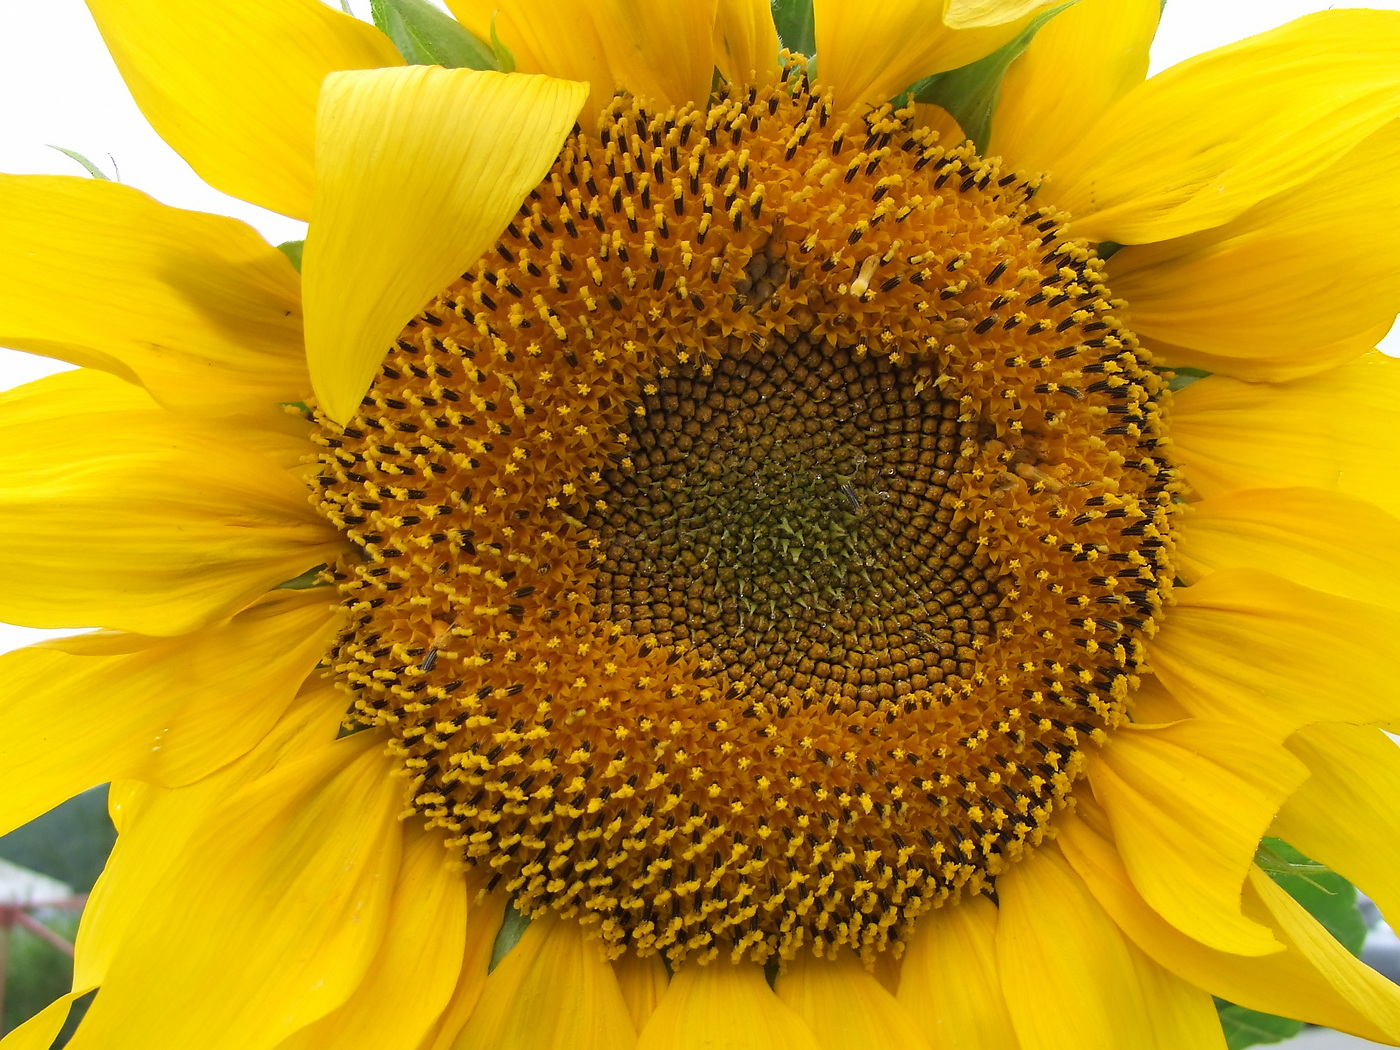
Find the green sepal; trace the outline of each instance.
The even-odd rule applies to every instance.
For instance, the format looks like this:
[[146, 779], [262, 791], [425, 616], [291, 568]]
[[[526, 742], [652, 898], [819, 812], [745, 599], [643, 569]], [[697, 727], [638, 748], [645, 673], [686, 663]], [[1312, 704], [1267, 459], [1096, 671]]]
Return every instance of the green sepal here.
[[61, 153], [80, 164], [92, 177], [105, 181], [114, 181], [106, 174], [93, 162], [80, 152], [59, 146], [49, 145], [48, 147]]
[[320, 579], [320, 574], [326, 567], [324, 563], [306, 571], [297, 577], [278, 585], [276, 589], [292, 589], [296, 590], [309, 589], [329, 585]]
[[980, 152], [985, 152], [989, 141], [993, 115], [998, 102], [1001, 83], [1010, 64], [1023, 53], [1043, 26], [1056, 15], [1075, 4], [1079, 0], [1067, 0], [1032, 19], [1019, 35], [996, 51], [970, 64], [925, 78], [915, 83], [896, 101], [902, 103], [911, 96], [915, 102], [937, 104], [949, 112]]
[[375, 25], [386, 34], [409, 64], [436, 65], [448, 68], [499, 69], [498, 62], [489, 48], [449, 15], [425, 0], [370, 0], [371, 16]]
[[302, 268], [302, 262], [305, 240], [290, 240], [281, 243], [276, 246], [288, 259], [296, 270], [300, 273]]
[[1188, 367], [1169, 368], [1168, 372], [1172, 377], [1169, 382], [1169, 389], [1174, 392], [1183, 389], [1191, 384], [1211, 375], [1209, 371]]
[[494, 943], [488, 972], [493, 971], [501, 961], [518, 943], [531, 920], [518, 911], [512, 903], [506, 907], [501, 927]]
[[1297, 1035], [1305, 1026], [1303, 1022], [1258, 1012], [1228, 1003], [1217, 1003], [1221, 1024], [1229, 1050], [1241, 1050], [1254, 1045], [1277, 1043]]
[[815, 54], [815, 20], [812, 0], [771, 0], [772, 13], [780, 44], [792, 52], [810, 57]]
[[514, 72], [516, 67], [514, 55], [501, 41], [498, 35], [496, 25], [496, 16], [493, 12], [490, 28], [490, 43], [494, 58], [500, 71], [509, 73]]

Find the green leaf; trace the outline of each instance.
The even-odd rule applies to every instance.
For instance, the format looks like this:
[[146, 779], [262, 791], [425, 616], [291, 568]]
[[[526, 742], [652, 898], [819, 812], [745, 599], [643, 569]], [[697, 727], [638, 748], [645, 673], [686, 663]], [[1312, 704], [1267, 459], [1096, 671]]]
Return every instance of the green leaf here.
[[505, 956], [516, 946], [531, 921], [511, 904], [506, 907], [501, 928], [494, 944], [488, 972], [494, 970]]
[[912, 86], [900, 100], [911, 95], [916, 102], [937, 104], [949, 112], [976, 146], [979, 152], [985, 152], [989, 140], [993, 115], [998, 102], [1001, 83], [1010, 64], [1022, 54], [1042, 27], [1053, 17], [1074, 4], [1078, 0], [1068, 0], [1035, 17], [1017, 37], [993, 53], [965, 66], [925, 78]]
[[501, 72], [514, 72], [516, 67], [513, 53], [501, 42], [496, 29], [496, 17], [493, 13], [490, 29], [490, 42], [494, 58]]
[[370, 0], [371, 16], [375, 25], [388, 36], [405, 60], [411, 64], [436, 65], [448, 68], [497, 69], [498, 64], [490, 49], [450, 16], [426, 0]]
[[1203, 378], [1207, 377], [1212, 374], [1203, 370], [1187, 367], [1181, 367], [1168, 370], [1171, 377], [1168, 388], [1174, 392], [1182, 389]]
[[105, 181], [112, 181], [112, 179], [100, 169], [86, 156], [76, 151], [59, 146], [50, 145], [48, 147], [61, 153], [80, 164], [94, 178]]
[[772, 13], [780, 42], [782, 46], [795, 53], [811, 56], [815, 53], [815, 20], [812, 0], [771, 0]]
[[320, 579], [320, 573], [326, 566], [322, 564], [308, 570], [297, 577], [281, 584], [275, 589], [309, 589], [328, 585]]
[[304, 246], [304, 240], [291, 240], [277, 244], [277, 249], [285, 255], [297, 271], [301, 272]]
[[1230, 1003], [1219, 1003], [1218, 1010], [1229, 1050], [1238, 1050], [1260, 1044], [1277, 1043], [1296, 1035], [1304, 1028], [1303, 1022], [1257, 1012]]
[[1273, 880], [1296, 900], [1354, 955], [1360, 956], [1367, 932], [1365, 923], [1357, 907], [1357, 893], [1355, 887], [1341, 876], [1314, 862], [1282, 840], [1274, 838], [1265, 838], [1255, 859]]

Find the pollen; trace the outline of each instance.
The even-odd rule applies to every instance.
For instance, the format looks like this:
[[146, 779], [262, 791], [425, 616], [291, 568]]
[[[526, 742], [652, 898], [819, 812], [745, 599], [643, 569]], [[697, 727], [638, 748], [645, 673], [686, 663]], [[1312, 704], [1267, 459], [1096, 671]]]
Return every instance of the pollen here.
[[1035, 203], [1035, 184], [885, 108], [843, 123], [795, 69], [771, 90], [722, 93], [706, 107], [659, 111], [620, 97], [592, 131], [576, 130], [492, 249], [409, 322], [349, 426], [319, 416], [319, 505], [355, 551], [330, 569], [348, 616], [326, 663], [349, 695], [348, 728], [384, 727], [408, 778], [412, 811], [527, 915], [550, 909], [594, 926], [614, 953], [763, 960], [848, 947], [868, 958], [899, 943], [921, 912], [993, 887], [998, 874], [1041, 841], [1093, 747], [1122, 720], [1171, 581], [1171, 507], [1179, 485], [1162, 426], [1166, 387], [1120, 316], [1092, 247], [1069, 236], [1066, 216]]

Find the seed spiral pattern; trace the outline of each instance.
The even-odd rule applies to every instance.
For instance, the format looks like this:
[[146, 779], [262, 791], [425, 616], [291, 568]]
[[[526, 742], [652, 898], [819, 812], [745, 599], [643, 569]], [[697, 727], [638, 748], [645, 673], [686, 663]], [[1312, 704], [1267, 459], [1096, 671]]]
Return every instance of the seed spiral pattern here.
[[662, 113], [623, 98], [588, 132], [577, 129], [493, 249], [409, 323], [348, 427], [319, 416], [319, 505], [357, 551], [330, 569], [349, 619], [327, 662], [351, 698], [349, 726], [383, 726], [410, 777], [412, 809], [529, 915], [547, 907], [596, 925], [612, 951], [758, 959], [849, 946], [867, 956], [898, 942], [921, 911], [980, 889], [1041, 838], [1093, 745], [1121, 719], [1171, 577], [1170, 509], [1178, 483], [1163, 442], [1164, 387], [1106, 289], [1099, 260], [1021, 178], [885, 109], [846, 125], [793, 68], [780, 84]]

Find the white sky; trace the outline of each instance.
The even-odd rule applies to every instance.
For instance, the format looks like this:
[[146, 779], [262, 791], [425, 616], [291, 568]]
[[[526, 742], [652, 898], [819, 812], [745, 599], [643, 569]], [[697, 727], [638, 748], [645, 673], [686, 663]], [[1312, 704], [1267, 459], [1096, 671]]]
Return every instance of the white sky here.
[[[51, 144], [82, 152], [106, 172], [170, 205], [235, 215], [255, 225], [272, 243], [304, 236], [303, 225], [213, 191], [147, 126], [122, 83], [81, 0], [0, 0], [0, 172], [83, 175], [79, 165], [47, 146]], [[1309, 0], [1169, 0], [1152, 56], [1154, 71], [1202, 51], [1281, 24], [1306, 13], [1338, 5]], [[0, 349], [0, 389], [25, 382], [64, 367], [46, 359]], [[0, 651], [52, 633], [0, 625]], [[1372, 0], [1371, 7], [1400, 9], [1400, 0]], [[368, 0], [350, 0], [357, 14], [367, 14]]]

